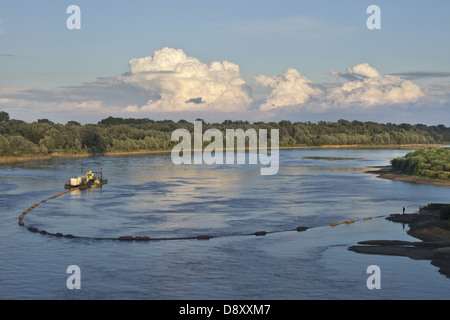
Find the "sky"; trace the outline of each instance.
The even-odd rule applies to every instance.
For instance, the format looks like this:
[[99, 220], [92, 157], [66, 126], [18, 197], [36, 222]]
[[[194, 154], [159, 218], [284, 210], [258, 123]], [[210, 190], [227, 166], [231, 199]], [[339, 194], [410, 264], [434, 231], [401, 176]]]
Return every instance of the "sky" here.
[[[263, 0], [227, 1], [205, 0], [126, 1], [39, 1], [0, 1], [0, 111], [7, 111], [12, 118], [30, 122], [45, 118], [61, 124], [73, 120], [83, 123], [95, 123], [107, 117], [166, 119], [192, 121], [200, 117], [208, 122], [221, 122], [228, 119], [250, 121], [336, 121], [340, 119], [367, 121], [450, 126], [450, 26], [448, 19], [450, 4], [449, 0], [417, 1], [351, 0], [335, 1]], [[380, 23], [380, 29], [368, 29], [368, 21]], [[367, 10], [372, 4], [379, 7], [379, 15]], [[79, 20], [80, 29], [70, 29], [67, 25]], [[72, 5], [78, 6], [80, 14], [66, 10]]]

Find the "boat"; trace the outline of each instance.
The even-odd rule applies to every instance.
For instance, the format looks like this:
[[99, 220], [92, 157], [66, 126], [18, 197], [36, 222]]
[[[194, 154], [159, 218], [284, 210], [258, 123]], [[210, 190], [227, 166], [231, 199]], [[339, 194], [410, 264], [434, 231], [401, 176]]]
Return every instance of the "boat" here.
[[108, 180], [103, 178], [102, 167], [99, 172], [94, 172], [91, 170], [83, 175], [81, 175], [71, 179], [65, 183], [65, 189], [74, 189], [85, 190], [91, 188], [98, 188], [103, 185], [108, 183]]

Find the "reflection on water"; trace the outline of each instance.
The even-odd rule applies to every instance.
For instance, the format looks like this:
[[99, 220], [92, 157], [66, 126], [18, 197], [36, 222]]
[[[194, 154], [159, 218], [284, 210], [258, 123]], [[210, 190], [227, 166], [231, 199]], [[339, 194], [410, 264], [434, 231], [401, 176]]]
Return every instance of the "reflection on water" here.
[[[398, 213], [404, 205], [409, 213], [428, 203], [448, 201], [449, 188], [415, 184], [379, 179], [363, 172], [370, 166], [387, 165], [392, 158], [404, 155], [408, 149], [358, 150], [293, 149], [280, 151], [280, 170], [276, 176], [261, 176], [259, 165], [173, 165], [169, 154], [61, 159], [2, 166], [0, 178], [0, 221], [3, 228], [1, 253], [5, 258], [0, 263], [0, 298], [71, 298], [98, 299], [108, 298], [157, 299], [245, 299], [424, 298], [449, 298], [450, 281], [444, 278], [427, 261], [416, 261], [406, 258], [363, 255], [348, 251], [347, 247], [361, 240], [376, 239], [410, 239], [401, 226], [379, 219], [334, 227], [327, 226], [331, 222]], [[190, 240], [143, 242], [98, 241], [86, 239], [63, 239], [32, 233], [17, 226], [17, 215], [30, 205], [61, 191], [67, 178], [78, 174], [81, 168], [96, 170], [102, 168], [109, 183], [100, 189], [73, 192], [40, 205], [25, 217], [26, 224], [52, 232], [88, 237], [149, 236], [153, 238], [187, 237], [207, 234], [214, 237], [208, 241]], [[83, 290], [74, 293], [65, 287], [65, 268], [73, 264], [80, 265], [83, 277]], [[383, 289], [377, 292], [367, 290], [365, 268], [371, 264], [379, 264], [383, 273]], [[247, 235], [261, 230], [279, 232], [260, 237]], [[305, 232], [285, 232], [302, 225], [313, 228]], [[261, 278], [271, 291], [260, 290]], [[412, 289], [420, 285], [420, 292]]]

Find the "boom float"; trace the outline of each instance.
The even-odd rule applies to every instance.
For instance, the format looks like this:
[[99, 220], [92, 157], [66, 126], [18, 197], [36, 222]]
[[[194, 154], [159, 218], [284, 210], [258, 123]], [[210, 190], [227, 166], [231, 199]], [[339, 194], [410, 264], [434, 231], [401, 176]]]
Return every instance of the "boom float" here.
[[[155, 238], [147, 236], [130, 236], [108, 237], [96, 237], [76, 236], [72, 234], [53, 233], [30, 226], [26, 226], [24, 221], [27, 214], [40, 205], [40, 203], [45, 203], [49, 200], [59, 197], [68, 193], [68, 191], [63, 191], [47, 199], [43, 200], [39, 203], [35, 203], [21, 213], [18, 217], [18, 222], [19, 226], [28, 229], [29, 231], [38, 233], [49, 236], [84, 239], [103, 240], [136, 241], [151, 241], [174, 240], [186, 240], [190, 239], [207, 240], [214, 238], [229, 236], [264, 236], [268, 234], [275, 233], [293, 231], [302, 232], [312, 228], [317, 228], [327, 226], [325, 225], [313, 227], [299, 226], [294, 229], [290, 229], [275, 231], [258, 231], [250, 234], [246, 233], [229, 235], [214, 235], [205, 234], [194, 236], [184, 236], [161, 238]], [[82, 190], [95, 187], [100, 187], [108, 182], [107, 180], [102, 178], [102, 168], [99, 173], [90, 171], [84, 175], [73, 178], [65, 184], [65, 188], [74, 191], [78, 189]], [[327, 225], [333, 227], [345, 224], [351, 224], [357, 221], [356, 219], [349, 219], [339, 222], [333, 222]], [[362, 220], [370, 220], [374, 218], [386, 217], [382, 215], [375, 217], [366, 217]]]

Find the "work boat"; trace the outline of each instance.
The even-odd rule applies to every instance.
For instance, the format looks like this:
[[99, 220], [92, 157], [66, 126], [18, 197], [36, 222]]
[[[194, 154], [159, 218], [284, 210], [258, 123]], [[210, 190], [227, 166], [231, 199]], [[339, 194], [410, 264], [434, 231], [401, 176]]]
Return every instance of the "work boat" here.
[[102, 169], [100, 169], [100, 172], [92, 172], [92, 170], [83, 175], [81, 175], [75, 178], [71, 178], [69, 182], [68, 180], [65, 185], [65, 189], [75, 189], [84, 190], [90, 188], [96, 188], [100, 187], [104, 184], [105, 184], [109, 183], [107, 179], [103, 179], [102, 173]]

